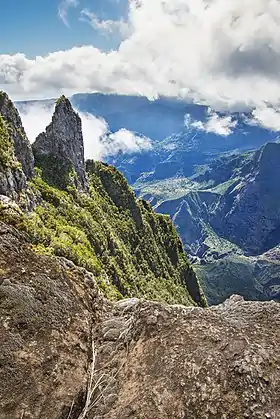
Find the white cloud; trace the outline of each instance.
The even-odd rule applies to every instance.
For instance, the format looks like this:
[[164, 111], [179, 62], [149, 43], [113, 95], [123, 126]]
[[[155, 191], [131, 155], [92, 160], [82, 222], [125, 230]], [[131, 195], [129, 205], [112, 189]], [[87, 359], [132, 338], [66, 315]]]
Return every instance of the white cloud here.
[[122, 20], [103, 20], [99, 18], [96, 14], [91, 12], [87, 9], [83, 9], [81, 12], [81, 20], [85, 20], [87, 22], [95, 29], [103, 32], [106, 33], [112, 34], [117, 31], [118, 32], [123, 36], [124, 36], [128, 35], [129, 29], [128, 23], [121, 19]]
[[[98, 118], [91, 114], [80, 112], [76, 110], [79, 114], [81, 118], [84, 141], [85, 155], [85, 159], [92, 159], [101, 160], [105, 158], [109, 155], [114, 155], [120, 152], [129, 154], [134, 153], [140, 153], [151, 148], [151, 140], [143, 136], [139, 136], [125, 129], [122, 129], [115, 133], [110, 133], [108, 125], [104, 119]], [[19, 111], [27, 136], [32, 144], [38, 135], [45, 130], [46, 126], [50, 123], [54, 109], [54, 104], [27, 103], [19, 106]]]
[[45, 130], [46, 126], [51, 122], [52, 115], [54, 110], [54, 104], [47, 105], [38, 103], [31, 103], [24, 105], [20, 104], [18, 108], [22, 121], [25, 130], [28, 138], [31, 143], [33, 143], [38, 135]]
[[77, 0], [62, 0], [59, 5], [58, 10], [58, 15], [63, 22], [66, 26], [69, 26], [68, 17], [68, 13], [69, 9], [73, 7], [75, 8], [79, 5], [79, 1]]
[[208, 111], [208, 116], [205, 121], [200, 121], [192, 120], [189, 114], [185, 115], [185, 124], [188, 128], [192, 128], [209, 133], [213, 133], [217, 135], [223, 136], [227, 136], [231, 134], [237, 125], [237, 120], [233, 120], [232, 116], [220, 116], [215, 112], [210, 109]]
[[252, 125], [257, 125], [267, 129], [269, 129], [273, 131], [280, 131], [280, 109], [278, 108], [264, 107], [256, 109], [252, 112], [252, 118], [246, 121], [248, 123]]
[[144, 136], [140, 136], [124, 128], [115, 133], [111, 133], [106, 140], [104, 144], [104, 151], [106, 155], [112, 155], [116, 154], [120, 152], [127, 154], [138, 153], [149, 150], [152, 148], [151, 140]]
[[[128, 19], [129, 33], [117, 50], [106, 53], [92, 46], [84, 46], [66, 51], [60, 51], [32, 60], [21, 54], [10, 56], [0, 54], [0, 86], [15, 98], [49, 96], [79, 92], [95, 91], [145, 95], [150, 98], [160, 95], [180, 96], [193, 101], [207, 104], [214, 109], [233, 109], [262, 108], [264, 103], [276, 108], [280, 105], [280, 1], [273, 0], [131, 0]], [[112, 25], [97, 19], [95, 25], [108, 28]]]
[[87, 113], [79, 113], [82, 120], [82, 125], [84, 142], [85, 154], [85, 159], [91, 159], [100, 160], [107, 155], [104, 151], [103, 139], [106, 135], [109, 129], [108, 125], [104, 119], [95, 117], [94, 115]]

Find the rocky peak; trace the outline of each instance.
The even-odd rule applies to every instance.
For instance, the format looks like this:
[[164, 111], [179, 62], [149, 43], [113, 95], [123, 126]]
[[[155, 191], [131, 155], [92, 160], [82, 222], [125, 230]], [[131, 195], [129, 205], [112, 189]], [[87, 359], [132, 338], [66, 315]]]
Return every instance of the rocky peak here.
[[42, 170], [42, 175], [49, 183], [64, 189], [68, 184], [73, 184], [80, 189], [86, 189], [87, 185], [85, 170], [84, 149], [81, 120], [78, 114], [74, 111], [70, 102], [65, 96], [61, 96], [56, 103], [55, 111], [52, 118], [52, 122], [46, 127], [46, 131], [40, 134], [33, 145], [33, 149], [36, 162]]
[[29, 141], [24, 130], [21, 119], [17, 110], [10, 99], [6, 93], [0, 91], [0, 113], [8, 125], [9, 131], [10, 136], [14, 143], [14, 152], [17, 159], [21, 164], [23, 171], [27, 178], [31, 178], [33, 176], [34, 164], [34, 159], [30, 142]]

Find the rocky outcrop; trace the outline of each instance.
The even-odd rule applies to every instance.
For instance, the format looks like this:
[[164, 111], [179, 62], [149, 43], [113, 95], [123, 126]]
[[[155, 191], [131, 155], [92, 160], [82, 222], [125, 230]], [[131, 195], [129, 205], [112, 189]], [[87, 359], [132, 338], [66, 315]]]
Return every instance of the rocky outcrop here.
[[34, 172], [34, 158], [30, 142], [29, 141], [24, 130], [21, 119], [17, 110], [10, 99], [6, 93], [0, 91], [0, 113], [6, 122], [8, 126], [10, 135], [14, 145], [14, 152], [17, 159], [21, 164], [25, 176], [29, 179], [33, 176]]
[[56, 260], [33, 253], [26, 244], [22, 235], [12, 228], [0, 223], [0, 360], [1, 379], [0, 398], [0, 419], [38, 418], [42, 419], [67, 418], [68, 408], [74, 401], [77, 405], [84, 402], [83, 398], [87, 380], [87, 369], [90, 358], [91, 329], [103, 304], [99, 299], [96, 285], [91, 275], [65, 260]]
[[278, 419], [280, 415], [279, 399], [280, 395], [280, 305], [274, 302], [246, 302], [236, 295], [219, 306], [206, 309], [195, 307], [173, 306], [133, 299], [110, 303], [100, 296], [92, 275], [61, 258], [53, 258], [38, 255], [32, 251], [21, 234], [12, 227], [0, 223], [0, 362], [1, 376], [0, 399], [0, 419], [91, 419], [95, 418], [112, 419], [141, 418], [160, 419], [234, 419], [239, 418], [261, 419], [265, 418]]
[[7, 123], [4, 119], [0, 113], [0, 196], [5, 196], [13, 198], [16, 201], [18, 201], [20, 197], [20, 193], [26, 188], [26, 177], [22, 169], [21, 165], [15, 156], [14, 143]]
[[10, 197], [15, 200], [19, 199], [21, 191], [23, 191], [26, 187], [26, 179], [21, 169], [16, 167], [12, 168], [5, 168], [0, 164], [0, 195]]
[[[204, 309], [164, 306], [149, 302], [120, 302], [116, 307], [112, 318], [103, 322], [96, 332], [99, 339], [96, 351], [96, 367], [99, 371], [95, 375], [95, 379], [102, 379], [103, 385], [95, 396], [92, 411], [87, 418], [103, 417], [105, 419], [148, 418], [174, 419], [181, 418], [229, 419], [244, 418], [279, 418], [280, 351], [278, 346], [280, 318], [279, 304], [275, 303], [259, 303], [245, 302], [240, 296], [234, 296], [216, 308]], [[98, 397], [104, 391], [104, 398]]]
[[31, 147], [26, 135], [18, 112], [9, 98], [6, 93], [0, 92], [0, 195], [12, 198], [14, 200], [20, 202], [22, 194], [26, 189], [27, 185], [27, 180], [33, 176], [34, 172], [34, 159]]
[[36, 163], [42, 170], [42, 176], [47, 180], [49, 184], [65, 189], [67, 185], [71, 184], [83, 190], [87, 189], [87, 184], [85, 170], [84, 153], [84, 149], [81, 120], [79, 116], [73, 109], [69, 100], [63, 96], [57, 102], [51, 124], [46, 127], [46, 131], [38, 136], [33, 145], [33, 149], [35, 157]]

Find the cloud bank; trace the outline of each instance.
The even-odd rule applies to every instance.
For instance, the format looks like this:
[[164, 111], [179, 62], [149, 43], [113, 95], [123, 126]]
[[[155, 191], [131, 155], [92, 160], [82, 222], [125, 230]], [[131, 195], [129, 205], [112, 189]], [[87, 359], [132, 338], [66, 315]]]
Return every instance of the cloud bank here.
[[[130, 0], [129, 13], [126, 24], [129, 29], [128, 34], [116, 51], [104, 52], [91, 45], [78, 47], [65, 51], [57, 51], [31, 60], [23, 54], [9, 55], [0, 55], [0, 86], [15, 98], [56, 97], [62, 93], [69, 95], [76, 92], [107, 92], [144, 95], [151, 99], [161, 95], [181, 97], [190, 101], [207, 104], [214, 109], [224, 109], [245, 110], [251, 107], [268, 113], [267, 109], [280, 108], [280, 1], [273, 0]], [[103, 30], [119, 24], [115, 22], [103, 21], [92, 15], [91, 23], [98, 29]], [[75, 0], [63, 1], [63, 5], [76, 4]]]
[[[115, 133], [110, 133], [108, 125], [104, 119], [95, 117], [94, 115], [88, 113], [78, 112], [81, 117], [85, 151], [85, 159], [103, 160], [110, 155], [115, 155], [121, 152], [126, 154], [139, 153], [152, 149], [151, 140], [143, 136], [138, 135], [125, 129], [122, 129]], [[54, 109], [54, 104], [48, 105], [37, 103], [28, 103], [19, 107], [19, 111], [27, 136], [32, 144], [38, 135], [45, 130], [46, 126], [50, 123]]]

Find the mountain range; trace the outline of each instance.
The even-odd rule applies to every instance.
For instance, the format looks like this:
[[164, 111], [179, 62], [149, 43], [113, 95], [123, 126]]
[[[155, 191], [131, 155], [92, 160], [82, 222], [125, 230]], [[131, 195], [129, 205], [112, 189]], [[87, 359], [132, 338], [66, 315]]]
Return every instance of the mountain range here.
[[72, 101], [77, 108], [105, 119], [113, 132], [123, 128], [145, 135], [151, 140], [151, 148], [140, 153], [118, 153], [107, 156], [105, 160], [114, 165], [124, 174], [138, 195], [149, 201], [157, 212], [170, 215], [183, 241], [186, 251], [193, 262], [197, 273], [204, 285], [205, 292], [210, 303], [219, 303], [233, 293], [238, 293], [249, 299], [270, 299], [279, 297], [280, 287], [279, 251], [280, 237], [279, 198], [279, 178], [280, 146], [277, 132], [267, 129], [253, 121], [253, 109], [242, 112], [215, 112], [204, 106], [170, 98], [160, 98], [154, 101], [139, 97], [93, 94], [73, 95]]

